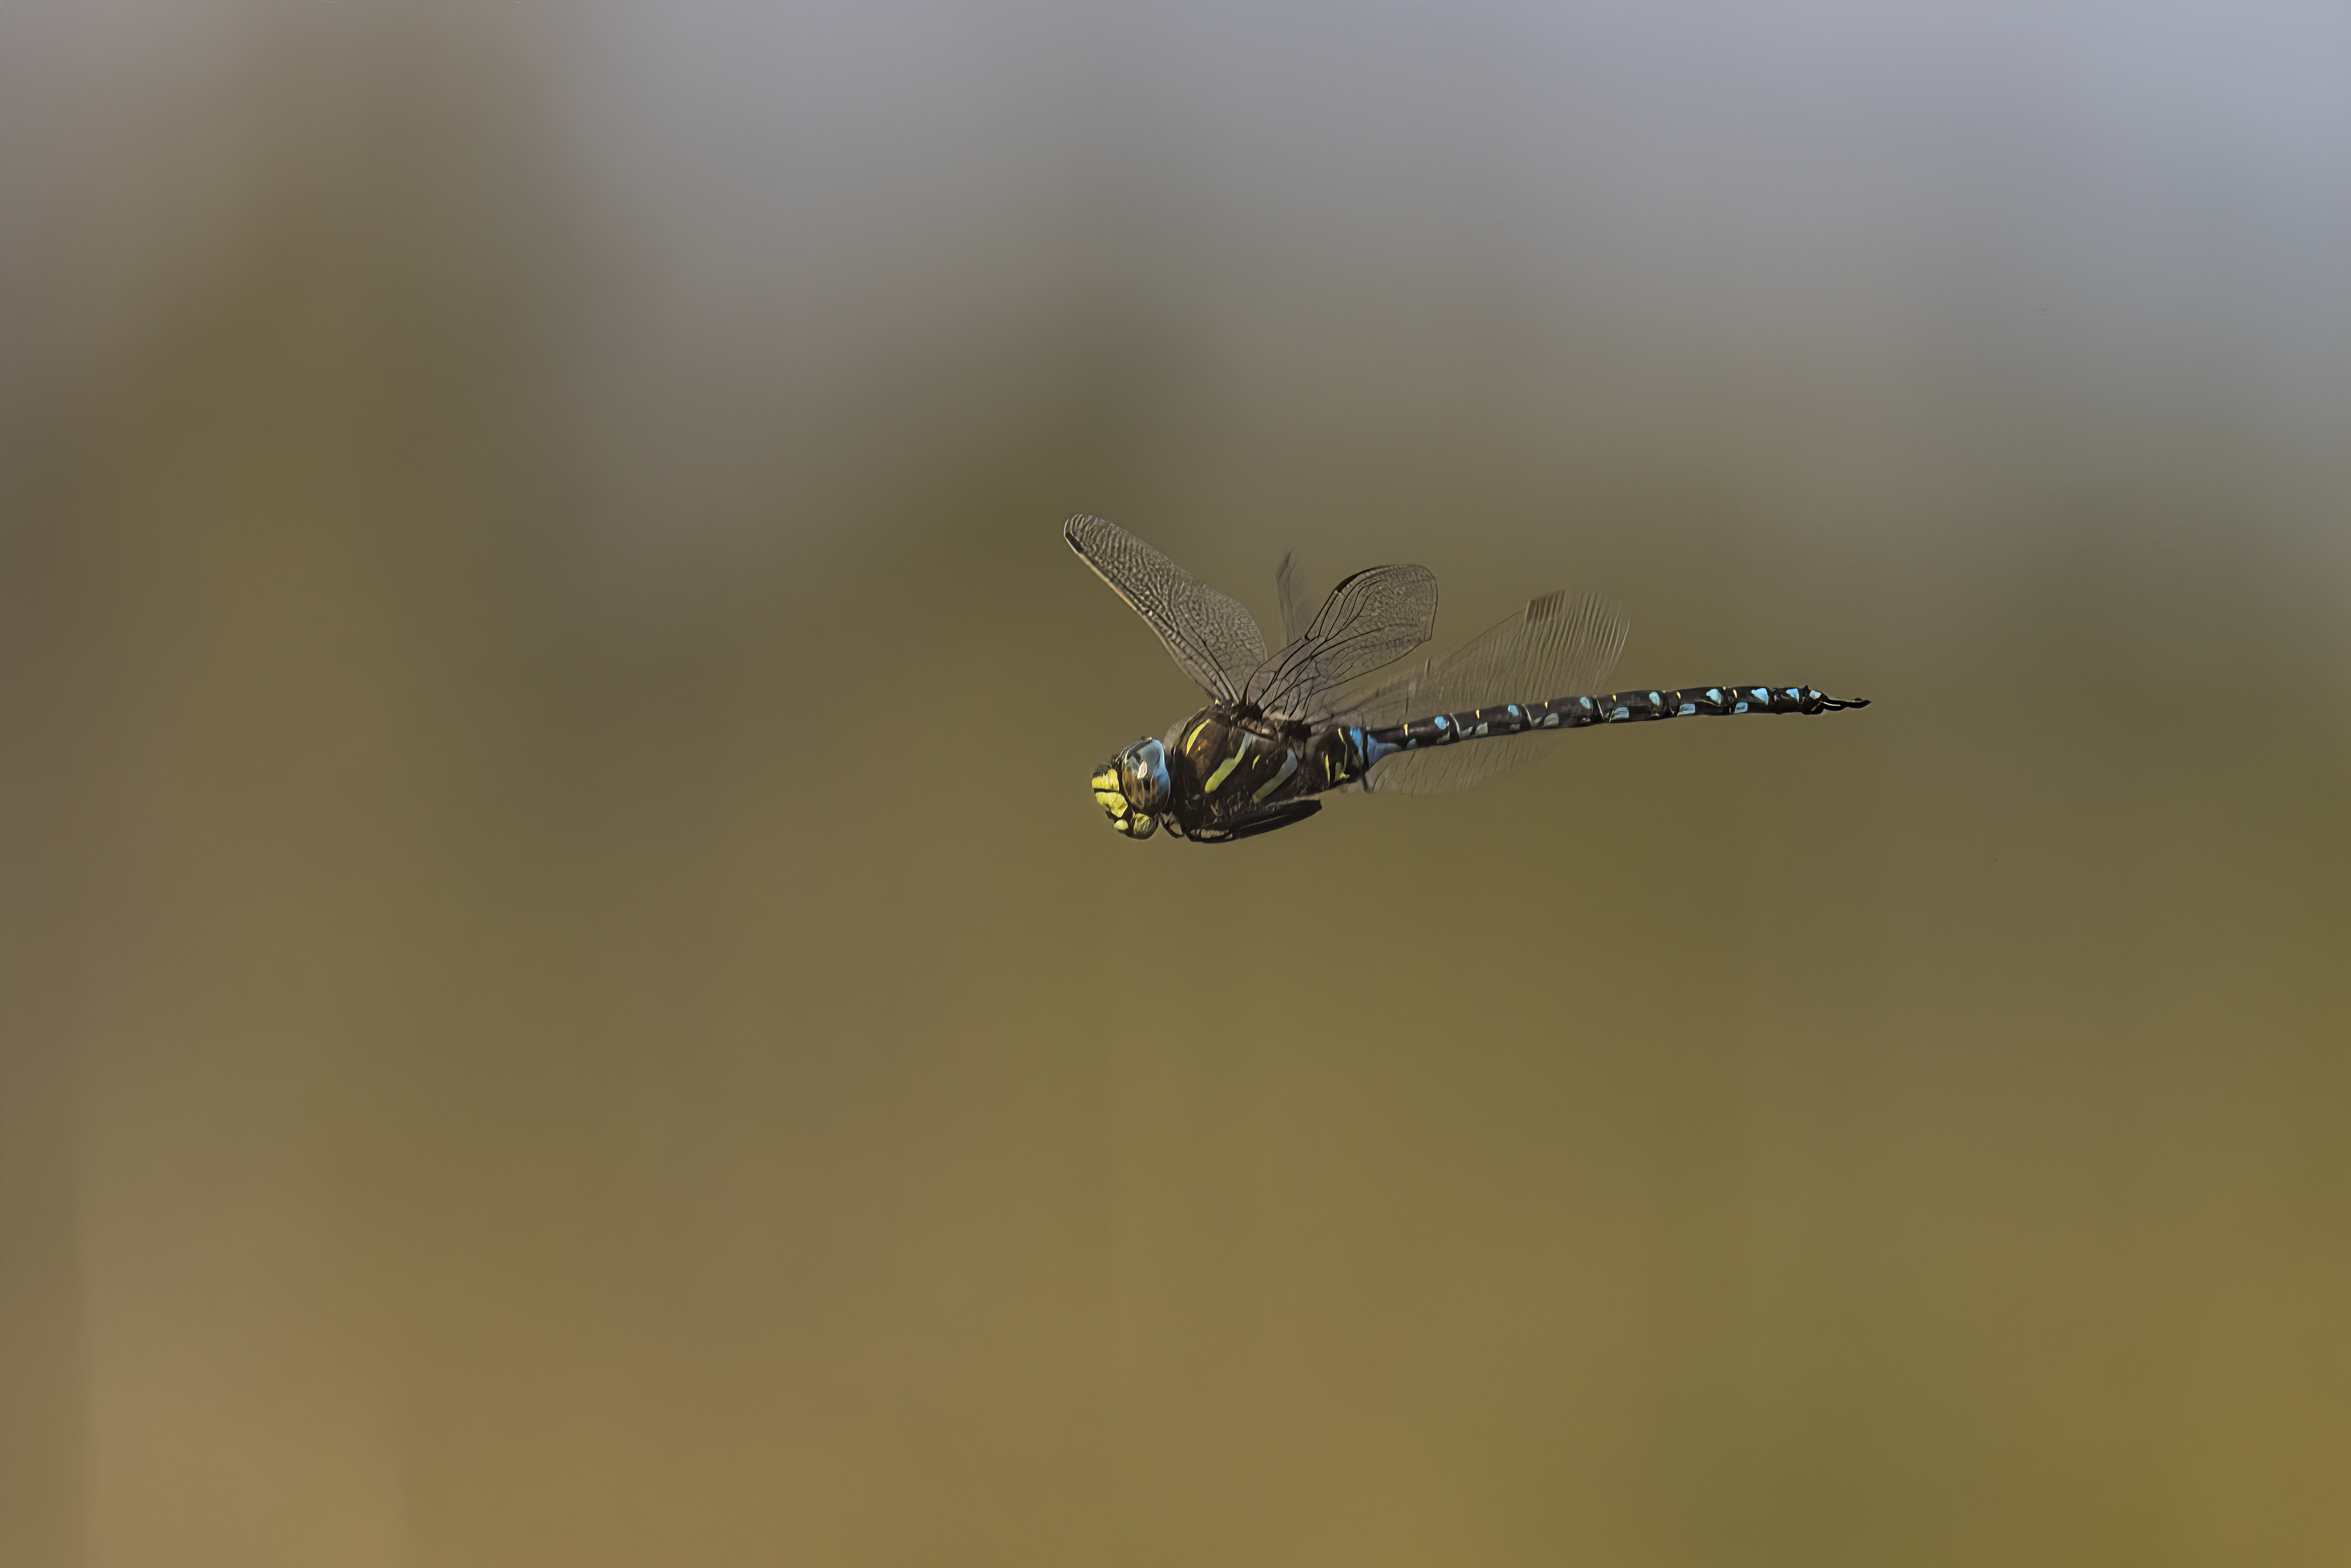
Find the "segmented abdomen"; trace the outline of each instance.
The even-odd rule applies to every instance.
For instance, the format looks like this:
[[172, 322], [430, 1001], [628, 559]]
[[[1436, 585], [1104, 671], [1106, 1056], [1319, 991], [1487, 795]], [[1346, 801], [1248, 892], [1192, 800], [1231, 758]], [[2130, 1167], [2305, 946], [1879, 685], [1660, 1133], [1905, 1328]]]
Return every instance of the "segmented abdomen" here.
[[1865, 699], [1837, 699], [1812, 687], [1713, 686], [1671, 690], [1641, 690], [1557, 698], [1543, 702], [1494, 706], [1455, 714], [1438, 715], [1364, 731], [1364, 738], [1378, 748], [1415, 749], [1484, 737], [1611, 723], [1637, 722], [1690, 716], [1726, 716], [1749, 713], [1815, 714], [1868, 706]]

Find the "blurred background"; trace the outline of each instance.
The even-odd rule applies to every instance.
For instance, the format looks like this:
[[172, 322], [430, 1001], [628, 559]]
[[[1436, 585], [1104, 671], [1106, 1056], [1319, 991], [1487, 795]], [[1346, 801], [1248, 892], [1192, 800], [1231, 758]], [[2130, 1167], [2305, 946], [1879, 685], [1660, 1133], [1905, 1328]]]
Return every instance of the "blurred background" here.
[[[31, 0], [0, 16], [0, 1560], [31, 1568], [687, 1564], [2303, 1565], [2351, 1561], [2351, 12], [2307, 0], [1080, 5], [1071, 0]], [[1086, 793], [1092, 767], [1200, 699], [1057, 536], [1071, 511], [1107, 515], [1274, 621], [1272, 565], [1424, 561], [1444, 583], [1440, 649], [1554, 586], [1613, 592], [1635, 612], [1622, 683], [1802, 682], [1876, 699], [1865, 714], [1565, 736], [1546, 766], [1449, 800], [1342, 799], [1310, 826], [1228, 850], [1118, 840]]]

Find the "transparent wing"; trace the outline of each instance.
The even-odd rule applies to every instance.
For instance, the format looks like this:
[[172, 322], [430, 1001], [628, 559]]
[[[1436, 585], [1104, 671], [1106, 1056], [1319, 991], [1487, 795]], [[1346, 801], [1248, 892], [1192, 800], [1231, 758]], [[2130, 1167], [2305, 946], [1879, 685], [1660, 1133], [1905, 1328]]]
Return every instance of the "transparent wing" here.
[[1335, 587], [1303, 634], [1258, 667], [1249, 678], [1243, 695], [1273, 717], [1310, 718], [1316, 702], [1343, 684], [1395, 661], [1426, 642], [1432, 633], [1438, 599], [1437, 580], [1427, 569], [1416, 565], [1387, 565], [1355, 573]]
[[1285, 551], [1277, 569], [1276, 584], [1281, 616], [1284, 645], [1297, 642], [1307, 631], [1314, 605], [1310, 579], [1303, 564], [1293, 552]]
[[[1527, 703], [1604, 691], [1625, 643], [1629, 620], [1622, 606], [1605, 598], [1552, 593], [1535, 599], [1520, 612], [1442, 659], [1429, 661], [1351, 702], [1336, 721], [1368, 727], [1509, 703]], [[1407, 794], [1436, 794], [1466, 789], [1507, 774], [1548, 754], [1555, 737], [1531, 734], [1473, 740], [1391, 756], [1375, 764], [1364, 783], [1369, 790]]]
[[1112, 523], [1081, 514], [1064, 523], [1064, 538], [1082, 560], [1150, 626], [1176, 662], [1212, 699], [1237, 700], [1243, 682], [1267, 659], [1263, 638], [1253, 618], [1240, 603], [1196, 580], [1161, 552]]

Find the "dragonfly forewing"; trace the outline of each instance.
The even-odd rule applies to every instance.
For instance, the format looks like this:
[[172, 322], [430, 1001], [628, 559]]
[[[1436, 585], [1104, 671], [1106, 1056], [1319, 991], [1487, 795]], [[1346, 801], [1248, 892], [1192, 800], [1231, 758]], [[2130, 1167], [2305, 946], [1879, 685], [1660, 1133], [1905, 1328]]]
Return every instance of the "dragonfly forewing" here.
[[1263, 638], [1252, 616], [1242, 604], [1197, 580], [1150, 545], [1102, 518], [1079, 514], [1064, 523], [1064, 538], [1080, 558], [1150, 626], [1176, 663], [1210, 696], [1221, 701], [1237, 701], [1246, 680], [1267, 660]]

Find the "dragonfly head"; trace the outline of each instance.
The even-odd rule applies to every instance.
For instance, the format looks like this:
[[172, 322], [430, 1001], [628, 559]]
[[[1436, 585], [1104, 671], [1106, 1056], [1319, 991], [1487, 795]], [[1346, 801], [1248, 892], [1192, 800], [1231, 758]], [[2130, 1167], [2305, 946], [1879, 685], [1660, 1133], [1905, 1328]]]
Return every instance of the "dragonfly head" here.
[[1091, 781], [1097, 800], [1118, 832], [1135, 840], [1148, 839], [1158, 828], [1158, 814], [1165, 810], [1173, 798], [1164, 744], [1158, 739], [1145, 738], [1133, 743], [1094, 773]]

